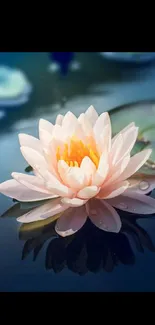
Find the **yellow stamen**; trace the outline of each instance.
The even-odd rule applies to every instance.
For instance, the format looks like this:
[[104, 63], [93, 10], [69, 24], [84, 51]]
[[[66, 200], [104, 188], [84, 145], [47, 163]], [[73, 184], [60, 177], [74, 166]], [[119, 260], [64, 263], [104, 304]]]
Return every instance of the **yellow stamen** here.
[[56, 156], [58, 162], [61, 159], [65, 161], [70, 167], [79, 167], [84, 157], [88, 156], [92, 161], [95, 165], [97, 167], [98, 167], [99, 159], [99, 155], [96, 148], [96, 145], [93, 139], [90, 139], [90, 144], [86, 144], [74, 136], [70, 139], [70, 143], [69, 144], [65, 143], [64, 148], [61, 155], [60, 154], [60, 146], [57, 147]]
[[76, 161], [74, 161], [74, 165], [75, 167], [79, 167], [78, 162]]

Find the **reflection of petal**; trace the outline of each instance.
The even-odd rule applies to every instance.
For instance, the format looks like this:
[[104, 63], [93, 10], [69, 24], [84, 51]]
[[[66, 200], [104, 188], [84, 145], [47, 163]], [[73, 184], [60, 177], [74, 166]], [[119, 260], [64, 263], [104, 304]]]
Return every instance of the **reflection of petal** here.
[[33, 261], [35, 261], [40, 252], [42, 248], [44, 243], [41, 243], [36, 247], [34, 249]]
[[124, 222], [124, 231], [128, 231], [130, 235], [132, 231], [136, 236], [133, 236], [132, 234], [132, 239], [135, 239], [137, 245], [136, 246], [138, 250], [143, 252], [143, 246], [148, 248], [149, 250], [153, 252], [155, 251], [155, 247], [150, 237], [146, 231], [140, 226], [134, 222], [131, 222], [130, 220], [126, 218]]
[[66, 260], [68, 268], [72, 271], [81, 275], [87, 273], [88, 270], [86, 264], [87, 256], [87, 252], [85, 242], [85, 237], [84, 237], [82, 232], [80, 231], [76, 237], [75, 235], [73, 239], [71, 242], [68, 246], [67, 249], [67, 253]]
[[94, 272], [94, 273], [99, 271], [101, 269], [102, 265], [102, 252], [103, 248], [100, 244], [100, 242], [94, 244], [94, 239], [89, 237], [89, 239], [87, 243], [87, 250], [88, 254], [87, 265], [89, 271]]
[[46, 255], [46, 260], [45, 265], [46, 263], [46, 269], [53, 269], [55, 273], [57, 273], [61, 271], [64, 267], [65, 264], [66, 252], [63, 238], [55, 238], [57, 239], [53, 239], [49, 244], [47, 248]]
[[105, 271], [109, 272], [113, 272], [112, 271], [114, 267], [114, 263], [112, 257], [111, 252], [108, 248], [107, 255], [103, 257], [103, 269], [104, 267]]
[[135, 257], [132, 250], [129, 242], [127, 238], [124, 234], [120, 233], [119, 236], [119, 238], [115, 237], [113, 241], [113, 249], [116, 255], [118, 256], [121, 263], [127, 265], [129, 264], [130, 265], [134, 264], [135, 261]]

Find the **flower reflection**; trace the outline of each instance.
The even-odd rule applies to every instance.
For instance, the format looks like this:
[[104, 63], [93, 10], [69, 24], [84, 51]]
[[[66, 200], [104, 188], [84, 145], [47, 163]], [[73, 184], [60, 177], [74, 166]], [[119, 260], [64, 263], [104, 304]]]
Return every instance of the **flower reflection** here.
[[41, 250], [44, 244], [48, 241], [46, 250], [45, 265], [46, 270], [52, 270], [56, 273], [60, 272], [65, 268], [67, 268], [73, 272], [82, 275], [86, 274], [89, 271], [95, 273], [104, 270], [110, 273], [118, 264], [131, 265], [135, 264], [135, 258], [134, 249], [131, 244], [131, 240], [135, 244], [135, 248], [140, 252], [144, 252], [144, 248], [146, 248], [153, 252], [155, 251], [155, 247], [149, 235], [142, 227], [137, 224], [137, 218], [141, 219], [145, 217], [133, 215], [122, 215], [122, 230], [118, 233], [111, 233], [102, 231], [94, 226], [88, 218], [87, 222], [78, 232], [71, 236], [67, 237], [59, 237], [54, 228], [55, 226], [54, 222], [52, 223], [40, 226], [39, 224], [33, 229], [32, 224], [24, 224], [20, 227], [19, 236], [20, 239], [25, 241], [22, 254], [22, 259], [25, 259], [33, 251], [33, 260], [35, 261]]

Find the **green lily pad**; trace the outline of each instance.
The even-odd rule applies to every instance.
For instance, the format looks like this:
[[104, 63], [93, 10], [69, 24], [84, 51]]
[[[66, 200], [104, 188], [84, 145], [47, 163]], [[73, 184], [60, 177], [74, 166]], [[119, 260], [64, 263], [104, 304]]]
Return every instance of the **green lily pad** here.
[[130, 123], [133, 122], [139, 127], [139, 131], [138, 138], [134, 147], [132, 151], [132, 155], [146, 148], [153, 148], [152, 153], [147, 163], [142, 167], [141, 172], [149, 174], [155, 174], [155, 100], [151, 100], [149, 101], [143, 101], [125, 105], [120, 106], [112, 110], [110, 114], [112, 125], [113, 135], [117, 134], [122, 129]]

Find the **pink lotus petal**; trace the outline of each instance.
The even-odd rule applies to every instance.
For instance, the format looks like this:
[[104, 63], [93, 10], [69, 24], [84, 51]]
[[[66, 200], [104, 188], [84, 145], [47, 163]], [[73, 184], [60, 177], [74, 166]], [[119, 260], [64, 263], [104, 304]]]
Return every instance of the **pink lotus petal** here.
[[51, 134], [48, 132], [44, 130], [40, 129], [39, 134], [40, 141], [42, 145], [43, 149], [44, 148], [48, 147], [50, 143], [52, 140], [52, 134]]
[[66, 181], [66, 185], [73, 189], [79, 190], [88, 185], [89, 185], [88, 180], [85, 174], [82, 170], [81, 168], [77, 167], [70, 167], [66, 172], [65, 177]]
[[74, 191], [70, 188], [69, 188], [61, 183], [58, 179], [47, 170], [40, 168], [38, 168], [38, 171], [44, 179], [45, 180], [46, 188], [50, 190], [50, 191], [56, 195], [67, 197], [72, 197], [74, 193]]
[[71, 136], [75, 134], [75, 131], [78, 127], [78, 120], [75, 115], [71, 112], [67, 112], [67, 113], [64, 117], [62, 123], [62, 130], [66, 135], [71, 137]]
[[119, 137], [120, 134], [123, 134], [131, 128], [132, 128], [136, 125], [134, 124], [136, 123], [132, 122], [128, 125], [117, 134], [112, 138], [112, 145], [113, 143], [116, 139], [118, 137]]
[[98, 114], [92, 105], [86, 110], [85, 114], [87, 118], [87, 120], [88, 118], [90, 122], [92, 127], [93, 127], [96, 122], [98, 118]]
[[[51, 192], [50, 191], [46, 189], [45, 184], [43, 180], [44, 179], [39, 178], [35, 176], [19, 173], [13, 172], [11, 175], [16, 181], [22, 184], [28, 188], [34, 191], [36, 191], [47, 194], [51, 194]], [[52, 194], [53, 196], [53, 193]]]
[[85, 114], [83, 113], [79, 116], [78, 120], [81, 125], [85, 135], [88, 137], [91, 136], [92, 138], [93, 134], [93, 129], [91, 124], [89, 120]]
[[123, 145], [123, 137], [121, 133], [120, 133], [118, 137], [114, 140], [112, 145], [110, 154], [111, 158], [111, 164], [114, 165], [116, 165], [114, 164], [118, 161], [118, 157], [120, 157], [120, 153]]
[[131, 212], [137, 214], [151, 214], [155, 213], [155, 199], [145, 195], [133, 193], [133, 194], [130, 193], [126, 194], [127, 193], [124, 194], [119, 196], [115, 198], [109, 199], [108, 202], [110, 204], [114, 207], [127, 212]]
[[65, 129], [63, 130], [62, 126], [61, 126], [57, 124], [55, 126], [54, 124], [52, 136], [52, 142], [54, 138], [55, 141], [56, 139], [57, 145], [61, 145], [61, 144], [65, 143], [68, 137], [68, 134], [67, 134]]
[[143, 195], [148, 193], [152, 191], [155, 187], [155, 176], [151, 175], [140, 174], [137, 178], [135, 174], [135, 178], [128, 179], [129, 183], [129, 187], [126, 192], [127, 193], [134, 193], [143, 194]]
[[105, 180], [107, 176], [109, 168], [108, 157], [108, 156], [107, 152], [103, 152], [100, 158], [100, 159], [97, 171], [96, 172], [93, 177], [92, 181], [92, 185], [101, 186]]
[[[100, 140], [100, 138], [103, 133], [105, 128], [107, 128], [106, 134], [107, 133], [109, 138], [111, 139], [111, 124], [110, 120], [109, 115], [106, 111], [105, 113], [102, 113], [98, 118], [95, 124], [93, 129], [94, 131], [95, 138], [97, 142], [97, 144]], [[103, 142], [103, 137], [101, 139]]]
[[130, 160], [130, 155], [127, 155], [127, 156], [123, 158], [123, 160], [116, 165], [112, 171], [110, 169], [111, 174], [107, 176], [107, 178], [104, 184], [103, 183], [103, 187], [106, 187], [112, 184], [120, 181], [120, 178], [123, 172], [128, 165]]
[[40, 119], [39, 124], [39, 133], [41, 128], [41, 130], [44, 130], [48, 132], [48, 133], [52, 134], [53, 130], [53, 124], [46, 120], [42, 119]]
[[70, 206], [71, 207], [78, 207], [83, 205], [88, 201], [83, 199], [77, 198], [71, 198], [73, 199], [66, 198], [62, 198], [61, 201], [63, 204], [66, 204]]
[[115, 209], [106, 202], [102, 200], [91, 199], [88, 203], [87, 203], [89, 215], [90, 220], [92, 221], [94, 225], [103, 230], [110, 232], [114, 232], [118, 233], [120, 231], [121, 225], [121, 221], [119, 216]]
[[97, 195], [100, 189], [99, 187], [95, 186], [90, 186], [86, 187], [81, 190], [77, 193], [77, 197], [82, 199], [86, 199], [87, 200]]
[[7, 196], [15, 199], [22, 202], [30, 202], [43, 200], [50, 199], [56, 196], [49, 194], [41, 193], [37, 191], [34, 191], [27, 187], [17, 182], [16, 180], [12, 179], [11, 179], [0, 184], [0, 193], [1, 193]]
[[98, 195], [99, 198], [104, 199], [108, 199], [118, 196], [127, 190], [128, 186], [129, 186], [129, 182], [127, 181], [122, 181], [124, 182], [120, 182], [110, 186], [104, 187], [101, 190]]
[[108, 124], [106, 127], [105, 125], [105, 127], [101, 133], [100, 133], [95, 137], [96, 139], [97, 148], [99, 153], [102, 154], [104, 152], [105, 152], [109, 153], [111, 149], [111, 129]]
[[63, 213], [57, 221], [55, 228], [56, 231], [60, 236], [65, 237], [73, 234], [79, 230], [85, 223], [87, 219], [87, 216], [85, 207], [83, 206], [84, 207], [74, 208], [70, 208]]
[[21, 147], [21, 152], [25, 159], [31, 167], [37, 171], [38, 171], [38, 167], [40, 166], [45, 169], [47, 169], [47, 164], [43, 155], [42, 155], [37, 151], [31, 148], [27, 147]]
[[57, 171], [57, 164], [56, 155], [54, 151], [54, 150], [45, 149], [44, 147], [43, 152], [43, 154], [45, 159], [48, 166], [48, 169], [52, 174], [60, 180], [59, 175]]
[[18, 135], [19, 137], [20, 146], [24, 146], [29, 147], [37, 151], [42, 154], [42, 149], [41, 145], [40, 140], [39, 140], [36, 138], [32, 136], [26, 134], [22, 134], [22, 133]]
[[80, 168], [85, 174], [87, 178], [89, 184], [89, 182], [91, 183], [92, 178], [96, 171], [96, 167], [95, 165], [89, 157], [85, 156], [82, 161], [80, 167]]
[[68, 208], [68, 206], [61, 203], [60, 199], [54, 199], [47, 203], [34, 209], [29, 212], [18, 218], [17, 219], [18, 222], [25, 223], [29, 223], [42, 220], [56, 215], [57, 214], [62, 212]]
[[59, 113], [56, 119], [56, 122], [55, 123], [61, 126], [62, 124], [62, 123], [64, 116], [60, 114]]
[[129, 163], [124, 171], [121, 175], [119, 179], [120, 181], [128, 178], [132, 175], [138, 170], [140, 169], [143, 164], [147, 161], [152, 151], [151, 149], [146, 149], [136, 154], [130, 159]]
[[[137, 138], [138, 134], [138, 128], [136, 127], [134, 127], [129, 129], [122, 135], [123, 137], [123, 144], [118, 157], [117, 162], [117, 163], [121, 160], [128, 154], [130, 154], [131, 150], [132, 150]], [[119, 139], [118, 140], [119, 142]]]

